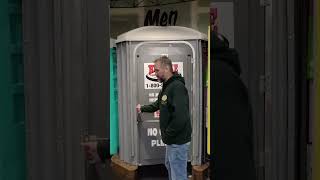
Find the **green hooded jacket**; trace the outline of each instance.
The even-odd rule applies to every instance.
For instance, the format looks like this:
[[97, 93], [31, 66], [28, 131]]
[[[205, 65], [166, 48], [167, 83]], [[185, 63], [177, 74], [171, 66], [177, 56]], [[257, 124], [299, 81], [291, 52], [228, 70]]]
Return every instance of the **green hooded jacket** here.
[[175, 144], [181, 145], [191, 141], [191, 136], [192, 130], [191, 125], [189, 105], [189, 99], [188, 92], [185, 86], [184, 78], [180, 75], [175, 73], [173, 76], [163, 83], [163, 87], [159, 94], [157, 101], [149, 105], [145, 105], [141, 107], [141, 112], [154, 112], [160, 109], [160, 126], [162, 139], [164, 143], [168, 145]]

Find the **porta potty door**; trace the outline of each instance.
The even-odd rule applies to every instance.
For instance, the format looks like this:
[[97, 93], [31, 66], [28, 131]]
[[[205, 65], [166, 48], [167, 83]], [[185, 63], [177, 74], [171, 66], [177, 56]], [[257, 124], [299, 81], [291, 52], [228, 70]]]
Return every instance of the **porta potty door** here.
[[[191, 89], [192, 79], [192, 66], [191, 59], [194, 57], [192, 48], [188, 43], [180, 42], [174, 42], [150, 43], [146, 42], [137, 46], [137, 48], [134, 54], [136, 66], [137, 80], [137, 102], [144, 105], [155, 102], [162, 87], [162, 84], [158, 82], [154, 72], [154, 60], [162, 55], [168, 56], [173, 61], [173, 70], [178, 71], [185, 79], [187, 88], [189, 93], [190, 103], [190, 110], [192, 103], [192, 93]], [[139, 158], [139, 165], [145, 165], [160, 164], [164, 163], [165, 155], [165, 145], [161, 139], [159, 119], [159, 111], [152, 113], [143, 113], [139, 116], [137, 125], [138, 125]]]

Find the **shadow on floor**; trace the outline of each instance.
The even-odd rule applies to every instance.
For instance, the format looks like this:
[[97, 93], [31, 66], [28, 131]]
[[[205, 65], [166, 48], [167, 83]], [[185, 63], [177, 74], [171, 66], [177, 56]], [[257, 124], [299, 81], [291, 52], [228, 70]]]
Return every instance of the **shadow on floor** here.
[[166, 167], [163, 165], [151, 165], [149, 166], [142, 166], [138, 168], [138, 178], [141, 180], [168, 180], [168, 175]]
[[[116, 173], [112, 171], [111, 165], [111, 161], [109, 158], [104, 165], [96, 166], [91, 166], [93, 165], [88, 166], [87, 174], [87, 178], [86, 180], [122, 180], [122, 178], [119, 178]], [[140, 166], [138, 169], [137, 176], [138, 174], [137, 180], [168, 180], [168, 175], [166, 167], [163, 165], [151, 165], [147, 166]], [[191, 172], [191, 165], [192, 164], [188, 163], [188, 175], [190, 178]]]

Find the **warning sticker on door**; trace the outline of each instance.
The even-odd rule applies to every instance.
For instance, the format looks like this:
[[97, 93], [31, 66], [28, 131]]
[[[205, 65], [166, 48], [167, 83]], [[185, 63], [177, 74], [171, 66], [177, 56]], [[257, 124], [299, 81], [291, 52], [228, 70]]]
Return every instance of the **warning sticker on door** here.
[[[151, 128], [147, 128], [147, 137], [151, 137], [151, 138], [148, 138], [151, 140], [150, 145], [152, 147], [159, 147], [166, 146], [161, 139], [161, 130], [157, 128], [149, 127]], [[155, 138], [157, 139], [152, 138], [152, 137], [157, 137]]]
[[[154, 63], [144, 63], [144, 89], [161, 89], [162, 87], [162, 83], [158, 82], [158, 80], [155, 73]], [[177, 72], [183, 76], [183, 62], [173, 62], [172, 67], [174, 72]]]

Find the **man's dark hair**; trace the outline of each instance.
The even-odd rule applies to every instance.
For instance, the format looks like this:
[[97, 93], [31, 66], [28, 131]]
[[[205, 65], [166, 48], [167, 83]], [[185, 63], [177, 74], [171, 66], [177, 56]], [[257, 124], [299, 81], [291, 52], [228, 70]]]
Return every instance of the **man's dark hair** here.
[[170, 59], [166, 56], [161, 56], [161, 57], [154, 60], [154, 64], [155, 63], [159, 62], [163, 68], [165, 66], [169, 67], [169, 69], [172, 73], [173, 71], [172, 67], [172, 63], [171, 59]]

